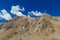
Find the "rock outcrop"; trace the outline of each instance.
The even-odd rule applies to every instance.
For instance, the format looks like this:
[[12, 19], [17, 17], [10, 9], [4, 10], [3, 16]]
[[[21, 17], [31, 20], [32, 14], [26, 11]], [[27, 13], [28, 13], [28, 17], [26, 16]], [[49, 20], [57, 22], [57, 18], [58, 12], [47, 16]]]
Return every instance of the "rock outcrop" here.
[[51, 15], [47, 14], [46, 14], [38, 18], [30, 18], [26, 16], [22, 16], [18, 17], [19, 16], [14, 17], [12, 20], [8, 21], [5, 23], [1, 25], [0, 26], [1, 27], [0, 30], [0, 40], [60, 40], [59, 36], [60, 38], [60, 17], [49, 16]]

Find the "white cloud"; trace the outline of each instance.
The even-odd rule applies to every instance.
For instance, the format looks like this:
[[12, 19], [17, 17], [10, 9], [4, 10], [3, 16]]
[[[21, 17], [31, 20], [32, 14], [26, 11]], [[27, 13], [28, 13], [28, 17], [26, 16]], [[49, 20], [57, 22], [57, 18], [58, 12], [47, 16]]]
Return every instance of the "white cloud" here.
[[2, 11], [1, 9], [0, 18], [6, 19], [4, 20], [9, 20], [13, 18], [11, 16], [4, 8]]
[[35, 11], [28, 12], [28, 15], [35, 16], [42, 16], [43, 14], [43, 13], [36, 11]]
[[[10, 12], [14, 15], [21, 16], [27, 16], [23, 14], [22, 11], [25, 11], [24, 7], [20, 8], [22, 7], [19, 7], [19, 5], [15, 5], [17, 6], [13, 6], [12, 5], [11, 10]], [[4, 9], [0, 11], [0, 20], [3, 19], [8, 20], [12, 19], [11, 15]], [[35, 16], [42, 16], [46, 14], [44, 13], [43, 13], [36, 11], [30, 11], [32, 12], [28, 12], [28, 17]]]
[[28, 17], [31, 17], [29, 14]]
[[0, 21], [2, 19], [1, 14], [0, 12]]
[[15, 15], [20, 16], [26, 16], [23, 14], [22, 13], [21, 11], [25, 11], [24, 7], [20, 8], [22, 7], [19, 7], [19, 5], [15, 5], [17, 6], [12, 6], [11, 11], [10, 12]]

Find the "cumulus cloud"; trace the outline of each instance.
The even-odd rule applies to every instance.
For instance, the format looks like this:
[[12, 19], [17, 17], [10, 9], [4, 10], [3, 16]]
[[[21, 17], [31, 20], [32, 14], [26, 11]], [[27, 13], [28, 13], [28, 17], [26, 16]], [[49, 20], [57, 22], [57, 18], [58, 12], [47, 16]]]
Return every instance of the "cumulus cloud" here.
[[15, 5], [17, 6], [13, 6], [12, 5], [11, 10], [10, 12], [15, 15], [20, 16], [25, 16], [24, 13], [23, 15], [21, 11], [25, 11], [24, 7], [20, 8], [22, 7], [19, 7], [19, 5]]
[[2, 19], [2, 18], [6, 20], [8, 20], [12, 19], [11, 15], [4, 9], [2, 11], [1, 9], [0, 15], [0, 19]]
[[43, 13], [36, 11], [35, 11], [28, 12], [28, 15], [35, 16], [42, 16], [43, 14]]
[[[24, 7], [20, 8], [22, 7], [19, 7], [19, 5], [15, 5], [17, 6], [12, 6], [10, 11], [11, 13], [12, 14], [18, 16], [27, 16], [23, 14], [22, 11], [25, 11]], [[3, 19], [8, 20], [12, 19], [11, 15], [4, 9], [0, 11], [0, 20]], [[28, 17], [35, 16], [42, 16], [46, 13], [42, 13], [37, 11], [30, 11], [32, 12], [28, 12]]]
[[28, 17], [31, 17], [29, 14]]

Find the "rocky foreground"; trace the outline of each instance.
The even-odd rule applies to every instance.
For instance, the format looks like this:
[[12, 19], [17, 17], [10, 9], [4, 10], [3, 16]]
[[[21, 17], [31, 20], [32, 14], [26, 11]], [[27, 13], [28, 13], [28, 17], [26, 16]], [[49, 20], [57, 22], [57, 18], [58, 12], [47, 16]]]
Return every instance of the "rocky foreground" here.
[[0, 40], [60, 40], [60, 17], [57, 17], [51, 16], [47, 14], [44, 15], [38, 18], [31, 18], [24, 16], [17, 17], [19, 16], [17, 16], [12, 19], [13, 20], [8, 21], [5, 23], [1, 25], [0, 26]]

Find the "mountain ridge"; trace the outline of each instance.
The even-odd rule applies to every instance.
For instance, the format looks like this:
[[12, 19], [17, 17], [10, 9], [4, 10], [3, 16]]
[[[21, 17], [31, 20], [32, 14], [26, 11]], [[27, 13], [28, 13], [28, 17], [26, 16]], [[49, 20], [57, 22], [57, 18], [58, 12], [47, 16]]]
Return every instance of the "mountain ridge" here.
[[32, 18], [25, 16], [19, 16], [21, 17], [17, 16], [12, 19], [13, 20], [8, 21], [1, 25], [0, 33], [1, 37], [0, 35], [0, 40], [60, 40], [59, 36], [60, 38], [60, 33], [59, 35], [60, 31], [59, 32], [60, 26], [59, 28], [60, 24], [59, 26], [60, 20], [60, 18], [59, 17], [55, 17], [48, 14], [46, 14], [38, 18]]

